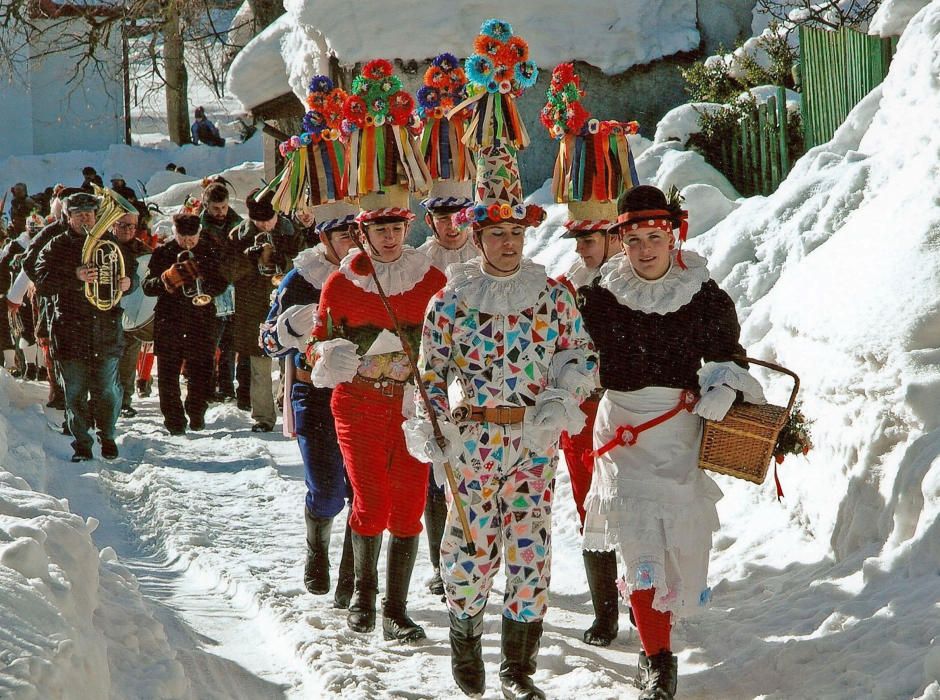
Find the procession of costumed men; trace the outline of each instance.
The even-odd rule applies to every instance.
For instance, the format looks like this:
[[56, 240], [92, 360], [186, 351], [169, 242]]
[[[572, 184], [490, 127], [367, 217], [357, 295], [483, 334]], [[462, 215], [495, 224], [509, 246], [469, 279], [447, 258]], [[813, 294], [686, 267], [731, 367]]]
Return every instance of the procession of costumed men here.
[[[555, 474], [563, 450], [582, 527], [584, 563], [596, 616], [583, 641], [605, 647], [617, 636], [620, 595], [627, 601], [642, 644], [636, 680], [644, 700], [670, 700], [676, 693], [677, 665], [670, 634], [675, 618], [689, 615], [708, 601], [707, 572], [720, 489], [697, 465], [703, 418], [720, 421], [738, 398], [762, 403], [762, 388], [732, 356], [743, 356], [734, 304], [709, 276], [703, 257], [681, 249], [688, 218], [678, 197], [639, 183], [627, 138], [637, 123], [593, 119], [581, 103], [584, 92], [570, 63], [555, 68], [540, 122], [559, 143], [551, 191], [569, 210], [562, 237], [574, 240], [578, 259], [557, 281], [523, 254], [526, 231], [543, 223], [544, 210], [524, 201], [516, 154], [530, 142], [515, 101], [538, 77], [526, 44], [505, 20], [486, 20], [465, 62], [445, 53], [432, 60], [415, 99], [405, 91], [389, 60], [369, 60], [345, 92], [323, 75], [311, 79], [303, 132], [280, 144], [285, 167], [265, 189], [250, 196], [255, 212], [234, 238], [238, 250], [294, 214], [311, 246], [295, 256], [260, 327], [260, 348], [285, 363], [284, 434], [297, 438], [306, 473], [304, 586], [313, 594], [333, 593], [352, 631], [371, 633], [381, 612], [383, 638], [408, 643], [426, 638], [406, 607], [424, 514], [434, 576], [427, 586], [447, 602], [453, 678], [467, 696], [486, 692], [482, 639], [486, 604], [497, 573], [504, 571], [499, 677], [503, 698], [545, 698], [533, 680], [549, 599]], [[334, 587], [328, 549], [334, 520], [348, 503], [346, 535]], [[431, 235], [417, 250], [405, 244], [413, 219], [408, 196], [419, 196]], [[633, 441], [622, 441], [623, 428], [658, 418]], [[379, 587], [378, 563], [386, 530], [386, 581]], [[268, 406], [257, 405], [258, 429], [270, 429]]]

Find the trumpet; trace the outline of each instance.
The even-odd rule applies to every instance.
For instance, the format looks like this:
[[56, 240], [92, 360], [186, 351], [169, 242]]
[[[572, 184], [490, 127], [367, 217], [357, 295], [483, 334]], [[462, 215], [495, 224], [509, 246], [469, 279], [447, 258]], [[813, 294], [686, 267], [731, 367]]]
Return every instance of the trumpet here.
[[94, 282], [84, 282], [84, 296], [97, 310], [106, 311], [113, 309], [118, 305], [123, 294], [120, 288], [120, 281], [125, 275], [125, 262], [119, 246], [113, 241], [101, 239], [116, 221], [127, 213], [136, 213], [135, 207], [119, 194], [108, 188], [102, 188], [95, 186], [95, 192], [101, 199], [95, 225], [90, 229], [85, 229], [86, 238], [82, 250], [82, 264], [93, 266], [98, 273]]
[[[192, 299], [193, 305], [201, 307], [207, 305], [213, 301], [212, 297], [204, 292], [201, 279], [198, 275], [193, 286], [184, 286], [181, 291], [185, 297]], [[195, 257], [191, 250], [182, 250], [177, 257], [177, 263], [184, 263], [187, 261], [194, 261]]]
[[272, 286], [276, 287], [279, 286], [287, 272], [287, 265], [282, 254], [278, 251], [278, 247], [271, 231], [266, 232], [261, 232], [256, 235], [252, 249], [263, 255], [264, 247], [270, 247], [273, 252], [273, 262], [270, 264], [262, 264], [259, 257], [258, 270], [261, 275], [271, 277]]

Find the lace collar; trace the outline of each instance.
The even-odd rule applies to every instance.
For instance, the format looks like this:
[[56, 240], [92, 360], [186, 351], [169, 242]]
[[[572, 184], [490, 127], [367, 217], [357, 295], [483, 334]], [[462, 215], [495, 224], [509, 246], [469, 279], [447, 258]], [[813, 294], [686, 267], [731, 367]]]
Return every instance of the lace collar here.
[[672, 251], [670, 267], [665, 275], [656, 280], [647, 280], [636, 274], [627, 255], [619, 254], [613, 257], [602, 266], [600, 286], [610, 291], [623, 306], [645, 313], [665, 314], [674, 312], [688, 304], [706, 281], [710, 278], [705, 259], [699, 254], [684, 249], [682, 257], [687, 269], [683, 270], [675, 261], [676, 252]]
[[593, 281], [600, 273], [600, 268], [590, 268], [585, 265], [583, 259], [579, 257], [576, 260], [565, 274], [566, 279], [570, 282], [572, 286], [576, 289], [582, 286], [590, 285]]
[[541, 295], [547, 288], [547, 275], [544, 267], [524, 257], [520, 269], [511, 276], [503, 277], [495, 277], [483, 271], [481, 259], [452, 265], [448, 269], [450, 277], [444, 291], [455, 293], [459, 300], [471, 308], [485, 313], [506, 315], [516, 314], [525, 309], [535, 306]]
[[430, 258], [433, 266], [446, 273], [448, 266], [452, 264], [468, 262], [479, 256], [479, 250], [473, 245], [472, 241], [468, 238], [464, 245], [458, 249], [453, 250], [445, 248], [438, 243], [436, 239], [432, 236], [417, 249]]
[[330, 274], [339, 267], [327, 259], [325, 250], [320, 244], [311, 248], [307, 248], [296, 255], [293, 262], [294, 266], [303, 278], [316, 289], [322, 288]]
[[[395, 262], [385, 263], [374, 260], [372, 262], [383, 290], [389, 296], [399, 295], [411, 290], [421, 282], [431, 267], [431, 260], [424, 254], [409, 246], [404, 246], [401, 256]], [[371, 274], [355, 263], [358, 255], [365, 255], [355, 247], [343, 258], [338, 270], [358, 287], [369, 293], [379, 293]]]

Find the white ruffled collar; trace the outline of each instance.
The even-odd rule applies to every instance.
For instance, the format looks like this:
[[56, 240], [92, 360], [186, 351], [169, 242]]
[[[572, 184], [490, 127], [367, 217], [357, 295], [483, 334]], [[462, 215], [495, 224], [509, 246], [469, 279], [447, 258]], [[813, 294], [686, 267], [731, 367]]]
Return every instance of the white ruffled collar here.
[[647, 280], [637, 275], [631, 264], [627, 255], [619, 254], [613, 257], [602, 266], [600, 286], [610, 291], [623, 306], [645, 313], [665, 314], [674, 312], [689, 303], [702, 286], [710, 277], [704, 257], [688, 250], [684, 250], [681, 255], [687, 269], [682, 269], [676, 262], [676, 252], [672, 251], [670, 267], [666, 274], [656, 280]]
[[326, 257], [326, 251], [320, 244], [311, 248], [307, 248], [296, 255], [293, 262], [294, 266], [302, 277], [317, 290], [322, 288], [330, 274], [339, 267]]
[[590, 268], [586, 266], [582, 258], [578, 257], [576, 260], [565, 274], [566, 278], [572, 285], [576, 289], [582, 286], [590, 285], [600, 272], [600, 268]]
[[536, 304], [547, 285], [547, 274], [544, 267], [524, 257], [520, 269], [512, 275], [505, 277], [495, 277], [482, 270], [482, 260], [477, 260], [451, 265], [449, 269], [450, 278], [444, 290], [457, 294], [458, 298], [469, 307], [485, 313], [506, 315], [515, 314]]
[[[383, 291], [389, 296], [399, 295], [411, 290], [421, 282], [431, 267], [431, 261], [428, 256], [407, 245], [403, 249], [402, 254], [395, 262], [385, 263], [373, 259], [372, 262]], [[361, 275], [352, 269], [352, 265], [357, 256], [363, 253], [355, 247], [343, 258], [338, 269], [358, 287], [369, 293], [379, 293], [371, 274]]]
[[433, 266], [445, 273], [449, 265], [471, 261], [479, 255], [479, 251], [468, 237], [464, 245], [458, 249], [449, 249], [439, 244], [433, 236], [417, 248], [430, 258]]

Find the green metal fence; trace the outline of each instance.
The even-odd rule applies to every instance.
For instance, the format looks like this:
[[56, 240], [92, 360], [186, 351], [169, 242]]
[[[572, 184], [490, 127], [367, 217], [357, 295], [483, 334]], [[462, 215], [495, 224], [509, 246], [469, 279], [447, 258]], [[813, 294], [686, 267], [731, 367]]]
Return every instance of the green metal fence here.
[[800, 50], [800, 67], [802, 94], [802, 115], [805, 145], [807, 149], [830, 140], [838, 127], [842, 124], [850, 111], [862, 98], [884, 80], [897, 44], [897, 37], [884, 39], [868, 35], [846, 27], [832, 31], [801, 26], [799, 34]]

